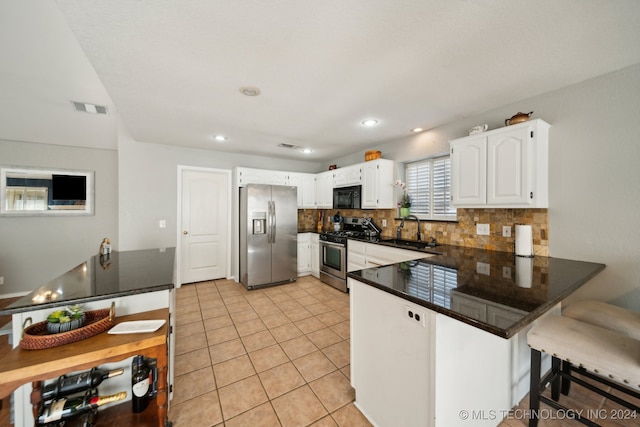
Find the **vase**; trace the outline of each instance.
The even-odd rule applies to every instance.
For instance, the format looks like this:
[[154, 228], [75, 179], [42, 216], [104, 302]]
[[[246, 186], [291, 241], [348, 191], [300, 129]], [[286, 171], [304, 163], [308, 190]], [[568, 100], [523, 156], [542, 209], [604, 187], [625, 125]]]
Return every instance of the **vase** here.
[[86, 315], [84, 312], [80, 318], [72, 319], [70, 321], [61, 323], [57, 323], [47, 322], [47, 331], [51, 334], [66, 332], [82, 327], [85, 323], [86, 319]]
[[410, 215], [410, 207], [401, 207], [400, 210], [400, 216], [404, 218], [405, 217], [409, 215]]

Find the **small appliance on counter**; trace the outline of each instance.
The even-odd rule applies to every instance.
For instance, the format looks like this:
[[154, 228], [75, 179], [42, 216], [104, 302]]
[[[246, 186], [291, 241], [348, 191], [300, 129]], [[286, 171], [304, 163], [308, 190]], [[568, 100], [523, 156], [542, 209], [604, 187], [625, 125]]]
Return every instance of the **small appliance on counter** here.
[[[342, 230], [338, 229], [332, 232], [325, 232], [320, 234], [320, 280], [344, 292], [348, 292], [346, 275], [347, 263], [347, 238], [366, 239], [378, 239], [380, 234], [380, 229], [370, 218], [341, 217], [338, 212], [333, 218], [335, 225], [343, 224]], [[342, 222], [335, 222], [335, 216], [339, 216]]]

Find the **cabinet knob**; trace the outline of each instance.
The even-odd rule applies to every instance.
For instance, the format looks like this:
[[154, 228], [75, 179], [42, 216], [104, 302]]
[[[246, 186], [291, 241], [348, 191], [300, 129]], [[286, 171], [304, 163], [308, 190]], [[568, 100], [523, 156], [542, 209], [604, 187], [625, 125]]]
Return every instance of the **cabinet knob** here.
[[186, 231], [183, 231], [183, 234], [186, 235], [188, 234], [188, 231], [184, 230]]

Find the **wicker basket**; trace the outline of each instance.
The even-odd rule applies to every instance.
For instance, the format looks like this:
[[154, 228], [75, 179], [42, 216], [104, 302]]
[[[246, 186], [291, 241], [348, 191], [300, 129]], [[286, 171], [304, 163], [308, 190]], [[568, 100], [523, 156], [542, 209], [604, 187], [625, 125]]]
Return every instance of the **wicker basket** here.
[[374, 150], [370, 150], [370, 151], [365, 152], [365, 161], [369, 161], [379, 159], [381, 156], [381, 151]]
[[[40, 322], [27, 327], [23, 326], [23, 336], [20, 342], [20, 347], [26, 350], [36, 350], [50, 348], [82, 340], [106, 331], [115, 325], [115, 303], [112, 303], [111, 308], [89, 311], [85, 313], [86, 317], [85, 326], [66, 332], [51, 334], [47, 332], [47, 321]], [[31, 321], [31, 318], [26, 318], [25, 324]]]

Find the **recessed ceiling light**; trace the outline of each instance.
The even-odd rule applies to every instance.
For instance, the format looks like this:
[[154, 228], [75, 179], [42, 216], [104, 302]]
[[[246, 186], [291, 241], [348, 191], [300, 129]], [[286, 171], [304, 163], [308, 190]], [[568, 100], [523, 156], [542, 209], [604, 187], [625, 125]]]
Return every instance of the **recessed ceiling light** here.
[[411, 132], [416, 133], [422, 132], [425, 129], [418, 127], [411, 129]]
[[371, 127], [376, 125], [379, 123], [378, 120], [374, 119], [369, 119], [362, 121], [362, 125], [366, 126], [367, 127]]
[[222, 142], [227, 140], [227, 137], [226, 137], [222, 135], [217, 135], [213, 138], [217, 141], [218, 141]]
[[310, 148], [303, 148], [302, 151], [304, 154], [309, 154], [313, 152], [314, 151]]
[[261, 92], [259, 88], [254, 86], [242, 86], [244, 87], [240, 87], [239, 91], [244, 95], [253, 97], [254, 96], [258, 96]]

